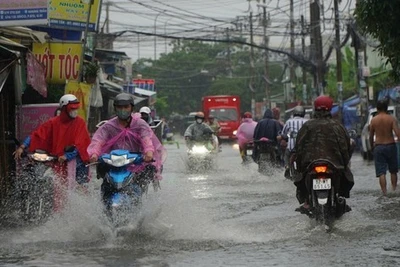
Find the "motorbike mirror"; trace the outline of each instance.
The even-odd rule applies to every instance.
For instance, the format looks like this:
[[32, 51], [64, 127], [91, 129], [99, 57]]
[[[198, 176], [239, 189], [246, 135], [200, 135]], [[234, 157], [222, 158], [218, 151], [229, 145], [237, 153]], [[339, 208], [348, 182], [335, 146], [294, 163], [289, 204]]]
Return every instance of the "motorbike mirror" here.
[[68, 145], [70, 146], [66, 146], [64, 149], [64, 153], [65, 152], [69, 153], [67, 152], [73, 152], [75, 149], [76, 148], [75, 145]]

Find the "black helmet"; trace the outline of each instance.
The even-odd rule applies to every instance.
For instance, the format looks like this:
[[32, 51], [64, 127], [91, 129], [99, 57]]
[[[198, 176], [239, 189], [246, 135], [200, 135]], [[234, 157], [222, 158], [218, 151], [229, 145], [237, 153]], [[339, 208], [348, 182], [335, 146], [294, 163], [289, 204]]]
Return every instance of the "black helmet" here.
[[305, 115], [305, 111], [304, 107], [300, 106], [296, 106], [293, 110], [293, 116], [297, 116], [304, 117]]
[[130, 105], [134, 106], [134, 99], [132, 95], [127, 93], [121, 93], [117, 95], [114, 100], [114, 106], [121, 106]]
[[195, 118], [196, 119], [200, 118], [204, 120], [205, 117], [203, 112], [200, 111], [196, 113]]

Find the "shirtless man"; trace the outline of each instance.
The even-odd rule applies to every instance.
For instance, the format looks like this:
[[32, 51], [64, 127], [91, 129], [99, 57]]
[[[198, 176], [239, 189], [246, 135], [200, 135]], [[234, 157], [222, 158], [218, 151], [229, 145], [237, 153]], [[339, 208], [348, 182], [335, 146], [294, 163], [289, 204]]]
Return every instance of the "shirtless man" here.
[[[379, 101], [377, 104], [377, 108], [378, 114], [371, 120], [370, 127], [370, 136], [369, 140], [374, 152], [374, 156], [376, 175], [379, 179], [380, 186], [383, 194], [385, 197], [387, 192], [386, 183], [386, 172], [388, 167], [391, 176], [391, 182], [393, 191], [396, 190], [397, 184], [398, 160], [397, 149], [394, 138], [393, 133], [395, 133], [400, 141], [400, 131], [398, 127], [396, 118], [388, 114], [387, 113], [388, 105], [386, 101]], [[375, 145], [374, 142], [374, 134], [375, 136]]]

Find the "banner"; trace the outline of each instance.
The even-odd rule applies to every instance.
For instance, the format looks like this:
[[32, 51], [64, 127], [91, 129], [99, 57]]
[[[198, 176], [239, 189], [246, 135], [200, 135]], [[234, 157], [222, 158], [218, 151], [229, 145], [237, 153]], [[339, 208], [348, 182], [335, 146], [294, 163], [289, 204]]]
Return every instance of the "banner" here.
[[38, 62], [32, 53], [28, 52], [26, 58], [27, 56], [27, 84], [30, 84], [33, 88], [34, 89], [42, 95], [42, 96], [47, 97], [47, 85], [45, 79], [45, 71], [43, 65]]
[[91, 86], [90, 84], [83, 83], [79, 83], [76, 81], [68, 81], [65, 88], [65, 94], [72, 94], [76, 96], [80, 103], [80, 107], [78, 111], [78, 115], [86, 121], [88, 120], [90, 100]]
[[79, 80], [79, 71], [80, 63], [82, 52], [82, 43], [47, 43], [43, 44], [33, 43], [33, 53], [38, 61], [44, 65], [46, 76], [46, 81], [49, 83], [65, 84], [66, 80]]
[[47, 25], [48, 21], [48, 0], [29, 0], [31, 1], [23, 0], [0, 0], [0, 27], [7, 26]]
[[50, 27], [55, 28], [62, 28], [67, 29], [84, 31], [86, 26], [88, 11], [89, 13], [89, 5], [88, 3], [92, 1], [93, 3], [91, 8], [90, 17], [88, 28], [89, 31], [96, 31], [97, 29], [100, 14], [101, 0], [51, 0], [50, 3], [49, 17], [50, 19]]
[[155, 80], [153, 79], [133, 79], [132, 82], [133, 83], [135, 87], [143, 89], [148, 90], [154, 91], [155, 89]]
[[22, 141], [29, 135], [39, 126], [51, 118], [55, 116], [55, 110], [59, 107], [59, 103], [52, 103], [50, 104], [34, 104], [22, 105], [21, 114], [21, 130], [18, 137]]

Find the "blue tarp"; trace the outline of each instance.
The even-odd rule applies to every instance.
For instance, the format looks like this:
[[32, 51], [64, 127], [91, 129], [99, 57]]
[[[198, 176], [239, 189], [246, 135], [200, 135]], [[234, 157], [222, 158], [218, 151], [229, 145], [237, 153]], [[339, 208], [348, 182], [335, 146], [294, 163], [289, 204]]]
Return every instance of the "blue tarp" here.
[[393, 88], [381, 90], [378, 95], [378, 101], [386, 99], [389, 99], [395, 102], [399, 103], [400, 101], [400, 86], [398, 86]]
[[[342, 113], [343, 123], [346, 129], [350, 130], [351, 129], [355, 129], [357, 124], [360, 123], [360, 118], [357, 114], [357, 107], [356, 107], [360, 102], [360, 98], [357, 94], [345, 100], [343, 103]], [[338, 114], [339, 110], [339, 106], [334, 106], [331, 111], [332, 116], [334, 116]]]
[[[343, 108], [347, 106], [355, 106], [359, 104], [360, 102], [360, 97], [357, 95], [355, 95], [347, 99], [343, 102]], [[331, 111], [332, 116], [338, 115], [337, 114], [339, 110], [339, 106], [334, 106]]]

